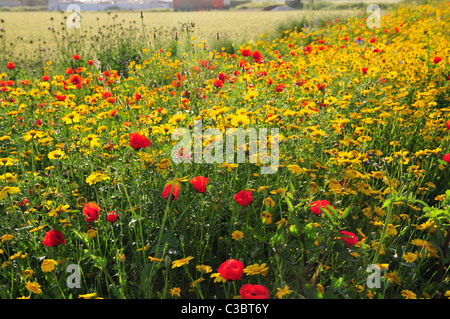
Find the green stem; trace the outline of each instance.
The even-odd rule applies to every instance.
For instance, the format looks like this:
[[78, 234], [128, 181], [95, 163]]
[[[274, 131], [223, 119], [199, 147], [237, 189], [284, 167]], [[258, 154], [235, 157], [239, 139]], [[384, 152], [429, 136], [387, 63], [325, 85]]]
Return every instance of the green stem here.
[[[155, 257], [158, 258], [159, 251], [160, 245], [161, 242], [165, 224], [169, 215], [171, 203], [172, 194], [174, 189], [174, 184], [172, 184], [171, 190], [168, 196], [168, 200], [161, 225], [157, 243], [155, 250]], [[152, 267], [149, 278], [149, 284], [151, 283], [154, 272], [155, 267]], [[150, 289], [150, 297], [152, 296], [153, 286], [153, 284]], [[177, 173], [174, 180], [178, 179], [178, 173]]]
[[66, 297], [59, 283], [55, 273], [54, 272], [55, 281], [63, 298], [66, 299]]

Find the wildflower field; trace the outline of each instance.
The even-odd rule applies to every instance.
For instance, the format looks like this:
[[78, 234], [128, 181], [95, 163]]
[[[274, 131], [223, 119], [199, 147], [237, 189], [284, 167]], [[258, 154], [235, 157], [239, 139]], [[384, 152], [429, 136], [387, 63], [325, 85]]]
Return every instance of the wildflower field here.
[[[92, 55], [66, 50], [39, 70], [24, 69], [13, 58], [0, 64], [0, 299], [157, 298], [227, 299], [238, 298], [303, 299], [385, 299], [448, 298], [450, 294], [448, 263], [450, 204], [449, 1], [431, 1], [420, 4], [404, 4], [382, 15], [379, 27], [368, 28], [369, 13], [364, 12], [343, 18], [285, 28], [277, 36], [263, 34], [236, 47], [217, 36], [218, 47], [195, 37], [189, 23], [168, 46], [152, 37], [132, 44], [136, 54], [114, 68]], [[233, 153], [220, 156], [226, 129], [266, 129], [270, 136], [255, 143], [233, 144]], [[259, 154], [250, 152], [256, 146], [277, 157], [276, 168]], [[187, 146], [177, 150], [179, 128], [192, 134]], [[243, 150], [246, 156], [243, 162], [236, 161]], [[199, 155], [215, 161], [194, 160]]]

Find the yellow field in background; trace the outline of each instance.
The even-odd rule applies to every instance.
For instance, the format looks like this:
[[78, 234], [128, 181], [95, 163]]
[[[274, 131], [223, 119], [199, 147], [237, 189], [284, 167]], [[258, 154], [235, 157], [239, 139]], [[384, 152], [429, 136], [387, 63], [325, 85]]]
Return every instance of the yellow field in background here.
[[[300, 11], [214, 11], [192, 12], [144, 12], [144, 20], [146, 31], [150, 33], [157, 32], [166, 36], [174, 36], [176, 31], [180, 32], [181, 23], [195, 22], [195, 27], [193, 35], [200, 39], [213, 40], [218, 32], [221, 37], [238, 41], [253, 39], [266, 32], [273, 32], [280, 23], [296, 19], [301, 20], [303, 16], [313, 20], [324, 16], [343, 19], [356, 12], [352, 10], [344, 10], [340, 12], [299, 10]], [[30, 41], [39, 42], [51, 46], [54, 40], [52, 32], [47, 29], [51, 27], [60, 31], [70, 13], [52, 12], [1, 12], [0, 17], [4, 20], [5, 38], [7, 43], [14, 42], [16, 46]], [[105, 12], [82, 12], [81, 28], [76, 31], [82, 34], [96, 33], [100, 29], [106, 29], [107, 25], [120, 23], [125, 27], [135, 26], [141, 27], [140, 12], [116, 12], [109, 14]]]

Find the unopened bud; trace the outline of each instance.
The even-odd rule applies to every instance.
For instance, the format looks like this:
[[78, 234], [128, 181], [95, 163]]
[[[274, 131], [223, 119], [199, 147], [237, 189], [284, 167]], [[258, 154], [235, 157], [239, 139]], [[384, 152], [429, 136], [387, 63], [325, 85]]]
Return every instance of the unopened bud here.
[[77, 206], [80, 207], [84, 207], [87, 203], [87, 199], [84, 197], [79, 197], [77, 200]]
[[63, 150], [64, 153], [67, 154], [69, 153], [69, 147], [67, 143], [64, 143]]
[[164, 263], [165, 261], [165, 267], [168, 268], [170, 267], [172, 261], [169, 255], [168, 254], [165, 258]]
[[117, 185], [120, 192], [124, 194], [125, 192], [126, 194], [126, 190], [123, 184], [119, 182]]

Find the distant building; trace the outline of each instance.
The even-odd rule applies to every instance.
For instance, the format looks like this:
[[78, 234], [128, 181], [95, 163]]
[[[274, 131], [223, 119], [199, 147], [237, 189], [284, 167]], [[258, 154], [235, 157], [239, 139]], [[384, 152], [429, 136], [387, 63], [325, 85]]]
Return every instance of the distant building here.
[[0, 0], [0, 7], [11, 7], [20, 6], [22, 5], [20, 1], [8, 0]]
[[60, 10], [58, 0], [48, 0], [48, 11], [58, 11]]
[[138, 0], [140, 1], [115, 0], [107, 1], [109, 0], [88, 1], [80, 1], [48, 0], [48, 11], [61, 11], [74, 10], [72, 5], [77, 5], [80, 11], [98, 11], [121, 10], [145, 10], [163, 8], [169, 9], [172, 5], [172, 3], [166, 0], [160, 0], [146, 1]]
[[173, 7], [174, 11], [197, 11], [201, 10], [220, 9], [230, 9], [230, 0], [173, 0]]

